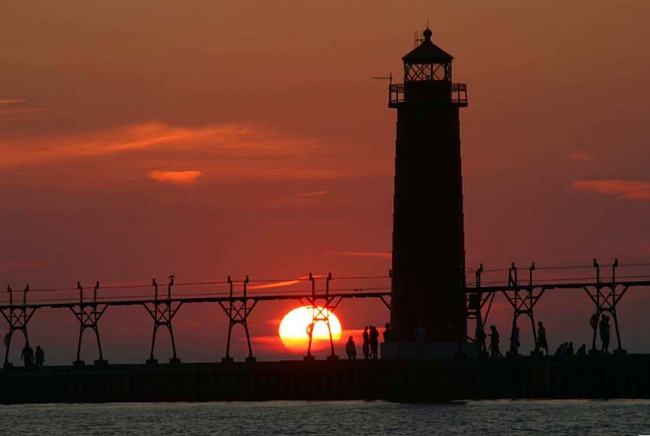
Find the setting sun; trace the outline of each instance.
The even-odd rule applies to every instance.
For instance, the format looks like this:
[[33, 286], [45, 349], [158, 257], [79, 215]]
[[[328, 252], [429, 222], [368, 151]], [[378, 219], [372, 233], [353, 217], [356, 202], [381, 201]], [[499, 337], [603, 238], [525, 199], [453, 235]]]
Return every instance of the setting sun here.
[[[309, 338], [307, 330], [313, 319], [313, 310], [311, 306], [304, 306], [292, 310], [285, 315], [280, 324], [279, 333], [283, 345], [289, 350], [293, 352], [306, 352], [308, 346]], [[325, 346], [329, 346], [329, 334], [326, 322], [321, 320], [315, 323], [312, 338], [312, 349], [317, 349]], [[324, 309], [321, 316], [325, 315], [329, 317], [330, 327], [333, 341], [339, 341], [341, 334], [341, 324], [335, 314]], [[317, 306], [316, 315], [321, 308]]]

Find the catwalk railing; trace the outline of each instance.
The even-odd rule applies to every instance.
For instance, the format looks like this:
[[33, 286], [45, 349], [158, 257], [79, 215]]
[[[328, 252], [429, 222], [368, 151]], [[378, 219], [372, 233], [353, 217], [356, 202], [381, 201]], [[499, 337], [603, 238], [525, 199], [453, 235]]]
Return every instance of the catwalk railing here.
[[[8, 332], [5, 337], [5, 368], [12, 366], [9, 357], [14, 333], [21, 332], [28, 343], [28, 324], [38, 309], [70, 309], [80, 323], [75, 365], [84, 365], [80, 357], [84, 332], [89, 329], [95, 334], [99, 356], [95, 365], [107, 364], [102, 352], [99, 329], [101, 317], [109, 307], [141, 305], [153, 319], [153, 332], [148, 364], [157, 363], [154, 353], [158, 329], [164, 326], [170, 334], [173, 354], [169, 363], [178, 363], [173, 327], [173, 319], [182, 306], [193, 303], [215, 303], [221, 307], [229, 320], [225, 355], [221, 361], [232, 361], [230, 350], [233, 327], [241, 325], [246, 335], [248, 350], [247, 361], [255, 361], [248, 324], [251, 313], [258, 303], [266, 301], [293, 300], [312, 309], [312, 322], [308, 328], [309, 340], [305, 360], [314, 360], [311, 351], [313, 326], [323, 321], [329, 329], [329, 317], [344, 299], [378, 299], [390, 310], [391, 293], [390, 286], [390, 275], [366, 277], [334, 277], [330, 275], [310, 275], [300, 279], [234, 280], [176, 283], [174, 275], [168, 277], [166, 291], [160, 292], [156, 278], [149, 284], [114, 284], [102, 287], [96, 281], [91, 291], [78, 282], [76, 288], [30, 289], [28, 285], [21, 291], [14, 291], [10, 285], [0, 298], [0, 311], [8, 324]], [[533, 343], [537, 345], [534, 310], [543, 295], [549, 291], [582, 290], [593, 304], [596, 321], [606, 314], [612, 317], [617, 344], [615, 352], [623, 353], [617, 308], [621, 300], [630, 288], [650, 287], [650, 264], [642, 263], [623, 265], [616, 260], [610, 265], [605, 278], [601, 277], [601, 265], [594, 259], [592, 265], [582, 266], [536, 268], [534, 263], [524, 270], [527, 277], [519, 279], [519, 270], [513, 262], [508, 269], [485, 270], [482, 265], [464, 274], [475, 278], [464, 287], [467, 320], [474, 323], [473, 334], [468, 336], [468, 340], [477, 342], [482, 350], [485, 345], [483, 332], [496, 296], [503, 296], [513, 309], [511, 338], [515, 331], [520, 316], [527, 318], [532, 327]], [[589, 269], [590, 274], [579, 277], [570, 275], [577, 271]], [[595, 352], [597, 330], [594, 325], [591, 351]], [[334, 345], [330, 335], [331, 354], [328, 359], [336, 359]], [[142, 294], [143, 289], [152, 289], [152, 293], [147, 296]], [[511, 348], [510, 352], [515, 354], [519, 351]]]
[[[101, 317], [109, 307], [142, 305], [153, 320], [153, 332], [149, 359], [146, 363], [157, 364], [154, 354], [158, 329], [164, 327], [169, 331], [173, 354], [169, 363], [178, 363], [172, 320], [183, 305], [194, 303], [215, 303], [221, 307], [229, 320], [224, 362], [232, 361], [230, 350], [233, 328], [240, 324], [245, 332], [248, 349], [247, 361], [255, 361], [251, 344], [248, 320], [252, 311], [260, 301], [294, 300], [311, 309], [312, 321], [307, 330], [309, 341], [305, 360], [314, 360], [311, 350], [314, 325], [318, 322], [324, 322], [331, 333], [329, 317], [344, 299], [367, 298], [379, 299], [386, 307], [390, 307], [390, 287], [386, 285], [388, 276], [374, 277], [341, 277], [336, 279], [337, 287], [332, 287], [333, 275], [314, 275], [310, 273], [306, 278], [288, 279], [250, 280], [248, 276], [241, 280], [234, 280], [230, 277], [223, 281], [176, 283], [174, 274], [169, 276], [165, 292], [159, 292], [159, 285], [154, 278], [150, 285], [140, 284], [117, 284], [101, 287], [99, 282], [95, 283], [91, 291], [78, 282], [76, 288], [32, 289], [27, 285], [22, 291], [16, 291], [9, 285], [5, 294], [6, 302], [0, 301], [0, 311], [8, 324], [8, 332], [5, 336], [5, 368], [13, 366], [9, 359], [13, 336], [19, 331], [29, 343], [28, 324], [37, 310], [46, 309], [70, 309], [79, 322], [78, 344], [75, 365], [85, 365], [80, 357], [83, 335], [88, 328], [95, 334], [98, 352], [97, 365], [107, 364], [102, 351], [99, 329]], [[334, 343], [330, 334], [331, 354], [329, 358], [335, 359]], [[153, 295], [145, 296], [140, 292], [145, 288], [151, 288]], [[172, 295], [174, 291], [183, 295]], [[175, 288], [182, 288], [179, 293]], [[323, 289], [318, 288], [324, 283]]]
[[[605, 267], [605, 274], [601, 274], [601, 265], [595, 258], [590, 266], [537, 267], [533, 262], [525, 271], [526, 277], [522, 280], [519, 276], [519, 270], [513, 262], [508, 269], [494, 270], [485, 270], [481, 264], [474, 272], [474, 283], [468, 283], [465, 289], [467, 320], [474, 320], [474, 334], [467, 339], [477, 342], [482, 351], [486, 352], [485, 333], [484, 329], [494, 300], [497, 295], [502, 295], [513, 309], [513, 313], [510, 336], [511, 342], [509, 353], [517, 355], [519, 345], [518, 320], [521, 315], [530, 321], [535, 353], [539, 352], [537, 333], [538, 329], [535, 323], [534, 309], [544, 294], [550, 291], [582, 290], [594, 305], [591, 322], [593, 332], [590, 353], [597, 353], [596, 340], [600, 327], [600, 322], [603, 318], [612, 317], [617, 344], [614, 353], [626, 353], [622, 345], [617, 308], [623, 297], [630, 288], [650, 287], [650, 263], [619, 264], [617, 259]], [[499, 280], [485, 280], [486, 275], [493, 277], [507, 272], [507, 279], [504, 283]], [[570, 275], [580, 270], [591, 270], [591, 274], [579, 277]]]

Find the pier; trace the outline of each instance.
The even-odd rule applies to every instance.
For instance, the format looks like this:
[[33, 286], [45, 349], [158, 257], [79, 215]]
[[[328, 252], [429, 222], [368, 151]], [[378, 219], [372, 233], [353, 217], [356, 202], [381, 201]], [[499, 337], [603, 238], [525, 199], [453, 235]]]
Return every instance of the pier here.
[[344, 360], [214, 363], [147, 365], [119, 365], [74, 367], [15, 368], [11, 371], [0, 372], [0, 404], [46, 403], [222, 401], [321, 400], [380, 400], [400, 402], [445, 402], [490, 399], [570, 398], [591, 399], [631, 398], [650, 399], [650, 355], [627, 354], [602, 356], [488, 358], [470, 359], [440, 359], [416, 361], [394, 360]]

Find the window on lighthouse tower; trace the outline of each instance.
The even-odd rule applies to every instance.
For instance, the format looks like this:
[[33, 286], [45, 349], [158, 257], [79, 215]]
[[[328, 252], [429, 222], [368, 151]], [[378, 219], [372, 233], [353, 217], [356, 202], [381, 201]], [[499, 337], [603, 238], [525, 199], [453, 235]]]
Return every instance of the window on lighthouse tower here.
[[448, 81], [448, 76], [449, 64], [433, 63], [428, 63], [424, 64], [418, 63], [406, 64], [406, 81]]

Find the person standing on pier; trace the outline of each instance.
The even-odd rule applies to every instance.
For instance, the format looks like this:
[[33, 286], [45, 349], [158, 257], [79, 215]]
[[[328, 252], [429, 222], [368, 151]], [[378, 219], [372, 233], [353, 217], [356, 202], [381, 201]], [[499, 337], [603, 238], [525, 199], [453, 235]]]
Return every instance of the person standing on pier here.
[[349, 336], [348, 340], [346, 343], [345, 350], [348, 357], [348, 360], [356, 360], [356, 353], [357, 355], [356, 346], [353, 337], [354, 336]]
[[379, 332], [377, 328], [372, 324], [369, 328], [370, 350], [370, 356], [373, 360], [378, 358]]
[[369, 359], [370, 351], [370, 339], [368, 330], [368, 326], [364, 326], [363, 337], [363, 342], [362, 349], [364, 356], [365, 359]]
[[33, 363], [33, 357], [34, 353], [33, 350], [29, 344], [28, 340], [24, 346], [21, 353], [21, 359], [26, 367], [31, 367]]
[[518, 356], [519, 355], [518, 350], [520, 345], [519, 338], [519, 328], [516, 323], [513, 326], [510, 341], [510, 355], [514, 356]]
[[385, 327], [383, 334], [383, 338], [384, 342], [389, 342], [390, 340], [391, 331], [390, 328], [390, 324], [386, 322]]
[[38, 367], [42, 367], [44, 363], [45, 358], [44, 356], [44, 352], [43, 348], [39, 345], [37, 345], [35, 353], [34, 361], [36, 366]]

